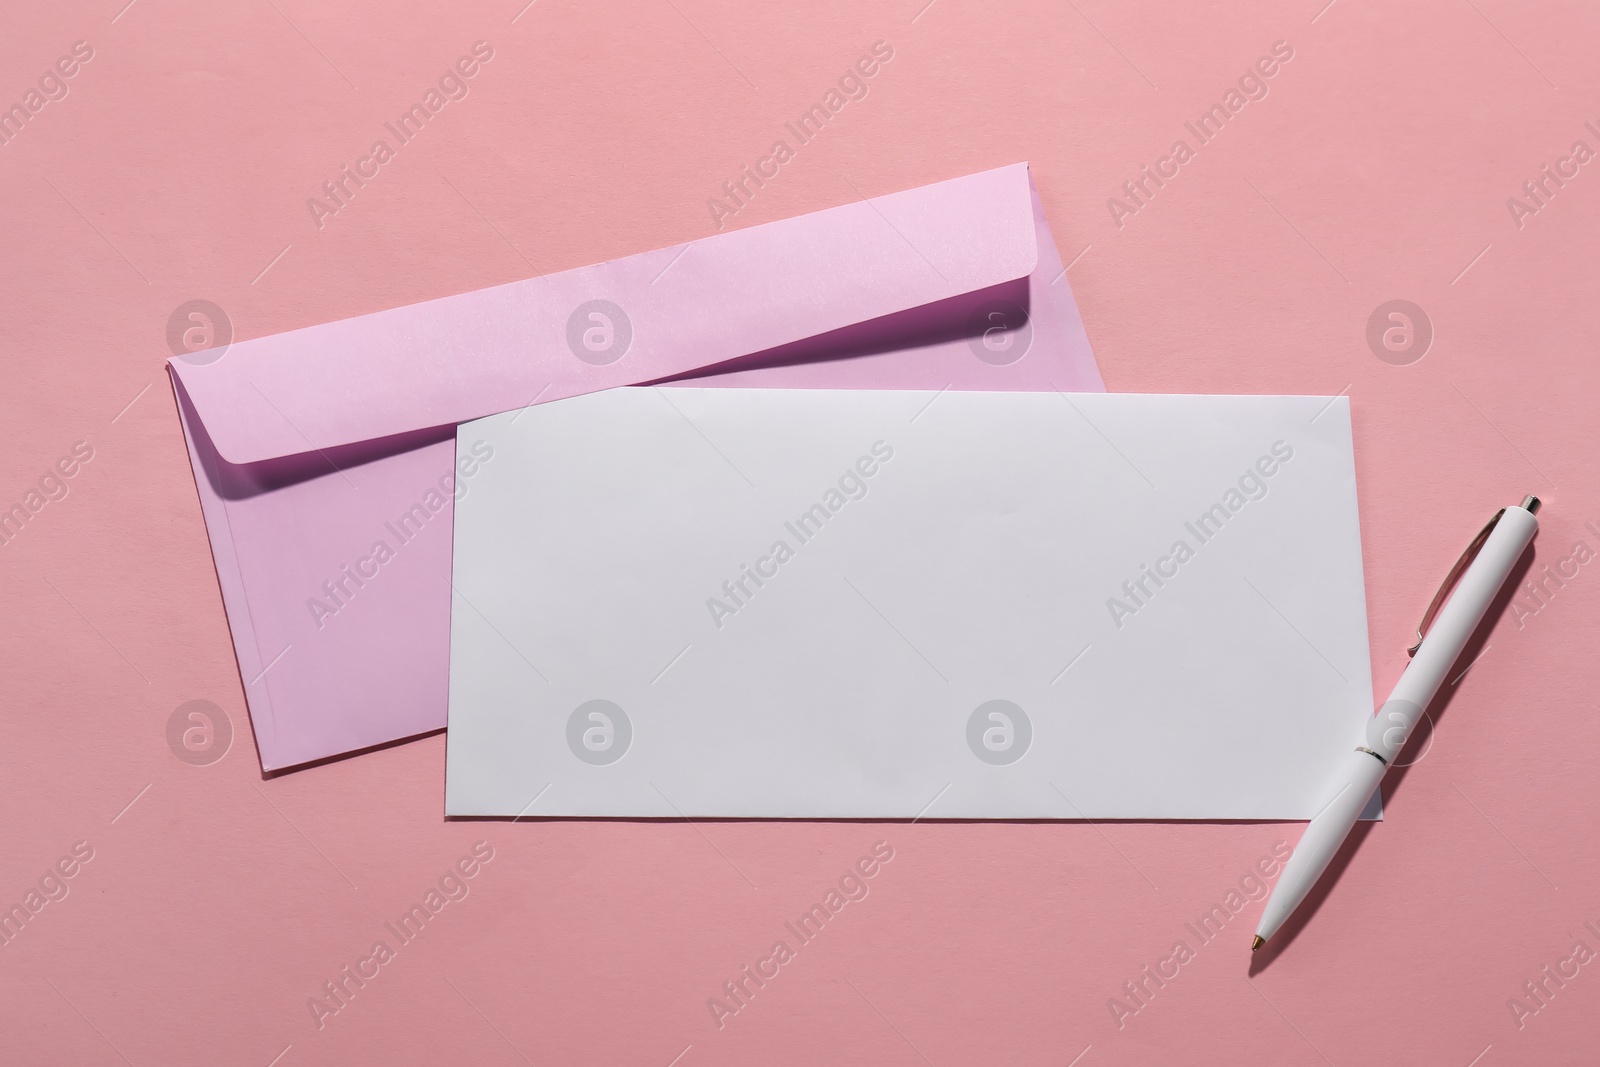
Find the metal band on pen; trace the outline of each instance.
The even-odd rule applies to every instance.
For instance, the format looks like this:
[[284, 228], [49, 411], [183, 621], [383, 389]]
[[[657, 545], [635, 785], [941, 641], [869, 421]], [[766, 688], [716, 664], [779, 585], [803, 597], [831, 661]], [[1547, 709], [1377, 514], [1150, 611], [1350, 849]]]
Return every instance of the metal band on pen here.
[[1386, 767], [1389, 766], [1389, 762], [1380, 754], [1369, 748], [1358, 746], [1354, 751], [1365, 753], [1371, 755]]

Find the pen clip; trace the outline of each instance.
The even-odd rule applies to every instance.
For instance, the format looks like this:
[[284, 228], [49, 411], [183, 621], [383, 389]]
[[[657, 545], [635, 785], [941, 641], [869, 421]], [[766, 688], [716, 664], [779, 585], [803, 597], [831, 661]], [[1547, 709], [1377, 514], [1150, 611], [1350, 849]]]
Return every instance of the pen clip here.
[[1473, 539], [1449, 571], [1425, 612], [1422, 620], [1418, 627], [1416, 643], [1408, 649], [1408, 656], [1414, 656], [1418, 650], [1445, 599], [1458, 579], [1483, 545], [1506, 509], [1501, 508], [1488, 522]]

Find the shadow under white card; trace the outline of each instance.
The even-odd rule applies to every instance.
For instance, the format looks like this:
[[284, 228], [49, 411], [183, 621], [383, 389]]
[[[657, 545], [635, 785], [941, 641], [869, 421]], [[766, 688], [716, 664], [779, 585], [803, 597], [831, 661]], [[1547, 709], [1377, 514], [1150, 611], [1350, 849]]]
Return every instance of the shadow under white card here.
[[1373, 709], [1348, 399], [1317, 397], [724, 389], [622, 388], [471, 422], [457, 440], [488, 442], [495, 454], [456, 509], [446, 812], [451, 815], [812, 818], [1309, 819], [1321, 805], [1336, 760], [1359, 739]]

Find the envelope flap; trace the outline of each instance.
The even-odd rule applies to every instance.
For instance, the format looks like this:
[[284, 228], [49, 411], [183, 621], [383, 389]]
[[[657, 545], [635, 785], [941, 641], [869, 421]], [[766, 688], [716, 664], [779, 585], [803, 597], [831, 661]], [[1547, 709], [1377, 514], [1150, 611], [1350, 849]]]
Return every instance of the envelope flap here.
[[521, 406], [677, 374], [1025, 276], [1039, 256], [1027, 164], [1014, 165], [604, 263], [234, 344], [219, 359], [204, 352], [170, 361], [220, 453], [232, 463], [248, 463], [473, 419]]

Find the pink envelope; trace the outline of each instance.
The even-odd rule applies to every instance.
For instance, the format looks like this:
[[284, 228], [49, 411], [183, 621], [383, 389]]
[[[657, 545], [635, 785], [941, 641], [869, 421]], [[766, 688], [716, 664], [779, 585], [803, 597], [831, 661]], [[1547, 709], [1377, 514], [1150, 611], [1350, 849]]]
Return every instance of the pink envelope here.
[[[710, 384], [804, 387], [1104, 391], [1101, 380], [1027, 167], [1019, 164], [618, 260], [277, 335], [171, 360], [169, 364], [263, 769], [282, 769], [438, 730], [446, 725], [451, 605], [452, 504], [492, 456], [467, 448], [457, 466], [456, 424], [486, 415], [606, 388], [711, 374]], [[520, 653], [546, 671], [560, 670], [531, 648]]]

